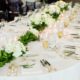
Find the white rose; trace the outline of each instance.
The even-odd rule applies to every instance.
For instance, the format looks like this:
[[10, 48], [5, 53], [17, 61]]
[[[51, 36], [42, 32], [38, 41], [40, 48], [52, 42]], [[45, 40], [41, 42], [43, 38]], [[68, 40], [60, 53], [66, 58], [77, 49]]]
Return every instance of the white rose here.
[[39, 34], [38, 30], [32, 28], [31, 27], [29, 31], [33, 33], [34, 35], [38, 37], [39, 35]]

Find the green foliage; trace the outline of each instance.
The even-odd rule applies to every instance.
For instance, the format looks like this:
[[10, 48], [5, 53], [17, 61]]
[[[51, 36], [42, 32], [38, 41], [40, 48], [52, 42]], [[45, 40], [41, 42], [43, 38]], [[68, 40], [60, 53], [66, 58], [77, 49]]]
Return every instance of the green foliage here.
[[48, 25], [44, 22], [43, 22], [39, 24], [35, 24], [33, 21], [32, 24], [33, 28], [34, 28], [39, 31], [40, 31], [44, 30], [47, 26]]
[[60, 14], [60, 13], [53, 12], [55, 13], [51, 14], [51, 15], [53, 19], [57, 20]]
[[29, 31], [26, 33], [26, 34], [20, 37], [19, 41], [25, 45], [27, 45], [29, 42], [39, 40], [39, 38]]
[[67, 11], [69, 9], [67, 4], [65, 7], [60, 9], [62, 11], [60, 12]]
[[12, 54], [14, 53], [8, 53], [4, 51], [6, 50], [0, 50], [0, 67], [2, 67], [7, 63], [13, 60], [14, 58]]
[[45, 13], [48, 14], [51, 16], [52, 16], [53, 19], [57, 20], [60, 14], [60, 13], [55, 12], [52, 14], [51, 14], [48, 12]]

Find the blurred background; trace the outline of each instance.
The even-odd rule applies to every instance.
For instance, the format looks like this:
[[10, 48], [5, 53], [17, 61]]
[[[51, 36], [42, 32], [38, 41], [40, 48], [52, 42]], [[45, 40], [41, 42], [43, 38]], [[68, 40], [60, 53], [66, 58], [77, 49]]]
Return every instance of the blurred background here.
[[80, 2], [80, 0], [65, 0], [63, 1], [70, 2], [71, 1], [75, 3], [76, 2]]
[[[27, 12], [31, 10], [31, 11], [35, 11], [33, 10], [41, 8], [41, 6], [44, 6], [46, 4], [52, 4], [50, 3], [55, 2], [59, 0], [0, 0], [0, 21], [5, 20], [5, 21], [9, 21], [14, 20], [15, 15], [16, 16], [21, 16], [19, 15], [23, 16], [27, 14]], [[63, 0], [67, 2], [68, 2], [72, 1], [73, 3], [78, 2], [80, 2], [80, 0]]]

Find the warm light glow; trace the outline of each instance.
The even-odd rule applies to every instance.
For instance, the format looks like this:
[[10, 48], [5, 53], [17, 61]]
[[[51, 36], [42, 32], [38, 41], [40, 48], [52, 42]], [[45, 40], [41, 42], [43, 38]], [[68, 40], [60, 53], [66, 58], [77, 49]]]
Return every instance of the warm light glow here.
[[48, 48], [48, 40], [47, 42], [46, 40], [42, 42], [44, 48]]
[[63, 32], [61, 31], [59, 32], [58, 33], [58, 37], [61, 38], [62, 38], [63, 34]]

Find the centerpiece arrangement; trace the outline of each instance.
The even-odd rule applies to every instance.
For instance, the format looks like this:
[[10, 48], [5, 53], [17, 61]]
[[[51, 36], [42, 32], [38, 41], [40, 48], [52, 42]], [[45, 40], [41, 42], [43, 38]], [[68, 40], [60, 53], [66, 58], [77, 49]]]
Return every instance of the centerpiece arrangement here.
[[[54, 48], [54, 46], [56, 46], [58, 40], [59, 43], [60, 39], [58, 38], [62, 38], [62, 32], [58, 31], [61, 30], [64, 32], [62, 25], [62, 24], [63, 23], [63, 27], [64, 25], [65, 27], [64, 22], [64, 20], [61, 20], [66, 16], [60, 17], [64, 14], [70, 10], [72, 10], [71, 14], [69, 14], [70, 17], [66, 17], [71, 20], [71, 15], [76, 11], [78, 11], [75, 9], [79, 8], [79, 5], [77, 5], [72, 8], [72, 7], [71, 3], [66, 3], [62, 1], [59, 1], [54, 4], [50, 4], [49, 6], [45, 5], [45, 7], [40, 9], [37, 13], [34, 14], [34, 11], [28, 18], [28, 22], [26, 18], [26, 20], [28, 29], [24, 34], [24, 30], [22, 33], [23, 34], [18, 34], [18, 32], [13, 31], [19, 35], [16, 35], [17, 39], [16, 37], [16, 40], [12, 40], [12, 36], [10, 40], [8, 38], [8, 42], [5, 42], [5, 44], [1, 46], [0, 47], [0, 67], [2, 67], [6, 65], [6, 63], [8, 63], [13, 60], [21, 56], [24, 56], [25, 53], [27, 55], [28, 50], [27, 45], [32, 42], [38, 41], [42, 41], [40, 40], [44, 41], [44, 45], [47, 45], [47, 47]], [[60, 23], [59, 25], [58, 22]], [[68, 19], [64, 19], [66, 20]], [[62, 22], [62, 23], [61, 23], [59, 22]], [[65, 53], [67, 53], [66, 51]], [[44, 59], [43, 61], [45, 61]], [[57, 34], [58, 33], [60, 34]]]
[[[31, 29], [23, 35], [21, 36], [20, 37], [17, 42], [8, 42], [10, 43], [6, 44], [2, 50], [0, 50], [0, 58], [1, 56], [0, 63], [0, 67], [4, 66], [5, 64], [5, 63], [9, 62], [15, 58], [20, 56], [26, 52], [25, 45], [26, 45], [32, 41], [40, 40], [39, 39], [39, 31], [43, 31], [46, 27], [48, 27], [49, 22], [48, 24], [47, 19], [48, 19], [50, 18], [46, 15], [50, 15], [53, 19], [57, 20], [62, 11], [65, 10], [65, 11], [69, 9], [67, 9], [68, 7], [70, 5], [64, 2], [58, 1], [60, 2], [58, 2], [54, 5], [52, 4], [48, 6], [50, 7], [43, 9], [45, 10], [47, 10], [40, 13], [39, 12], [34, 15], [31, 15], [30, 18], [30, 23], [31, 21], [30, 26], [32, 26], [32, 29]], [[46, 16], [48, 17], [45, 17]]]

